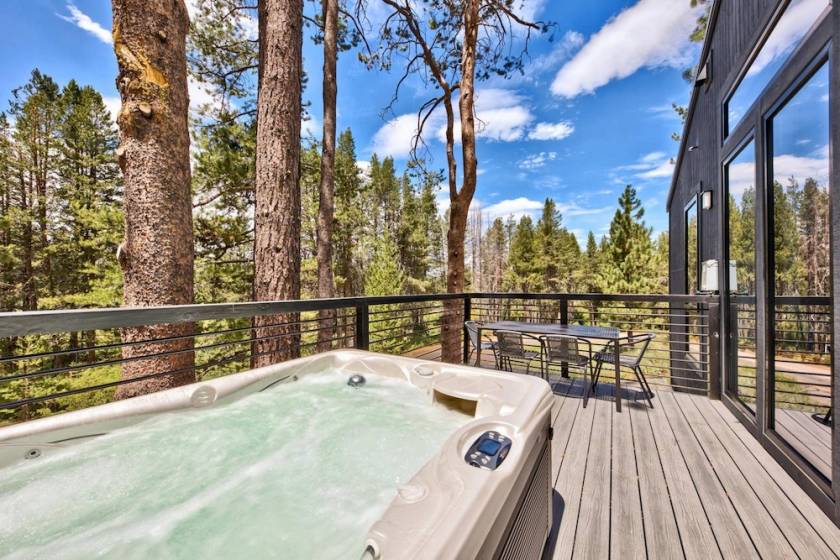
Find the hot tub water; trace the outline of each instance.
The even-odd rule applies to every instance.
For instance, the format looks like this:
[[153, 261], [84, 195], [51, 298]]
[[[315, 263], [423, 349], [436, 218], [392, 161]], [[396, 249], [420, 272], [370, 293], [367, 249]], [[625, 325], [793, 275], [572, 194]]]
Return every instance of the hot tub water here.
[[398, 488], [438, 451], [447, 437], [471, 417], [429, 403], [429, 397], [408, 382], [369, 375], [365, 387], [347, 387], [347, 374], [334, 371], [306, 376], [296, 382], [279, 384], [226, 405], [159, 415], [127, 428], [4, 469], [0, 475], [0, 557], [5, 558], [357, 558], [363, 548], [366, 531], [384, 512]]

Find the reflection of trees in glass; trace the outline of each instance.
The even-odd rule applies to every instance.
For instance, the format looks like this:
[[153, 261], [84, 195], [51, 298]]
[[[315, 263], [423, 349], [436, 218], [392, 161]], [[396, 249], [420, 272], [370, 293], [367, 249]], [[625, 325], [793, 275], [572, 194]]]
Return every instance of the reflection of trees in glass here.
[[695, 203], [686, 211], [686, 226], [687, 230], [686, 241], [686, 250], [687, 294], [695, 294], [698, 289], [697, 271], [698, 265], [698, 231], [697, 208]]
[[729, 259], [735, 261], [737, 273], [737, 293], [755, 294], [755, 190], [752, 186], [745, 189], [739, 203], [733, 195], [729, 195]]

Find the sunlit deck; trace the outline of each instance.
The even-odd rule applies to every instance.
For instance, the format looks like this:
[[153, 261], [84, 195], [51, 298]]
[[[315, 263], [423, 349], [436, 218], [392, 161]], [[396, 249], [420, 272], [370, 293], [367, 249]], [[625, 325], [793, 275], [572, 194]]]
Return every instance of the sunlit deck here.
[[546, 558], [809, 558], [840, 558], [840, 531], [719, 401], [679, 392], [658, 390], [652, 410], [630, 390], [626, 391], [624, 412], [616, 413], [612, 404], [612, 386], [604, 386], [599, 398], [582, 408], [583, 381], [559, 379], [553, 384], [557, 395], [552, 459], [555, 476], [555, 525]]
[[[637, 385], [629, 382], [622, 390], [623, 412], [615, 412], [611, 383], [600, 384], [598, 397], [583, 409], [584, 380], [550, 376], [556, 396], [552, 464], [555, 482], [555, 524], [545, 558], [734, 558], [840, 558], [840, 531], [720, 401], [710, 400], [706, 395], [674, 391], [661, 387], [655, 389], [654, 408], [649, 408]], [[799, 437], [807, 437], [816, 462], [830, 460], [830, 428], [815, 423], [808, 413], [780, 409], [792, 422], [811, 422], [799, 431]], [[439, 346], [430, 346], [411, 353], [429, 359], [439, 358]], [[494, 368], [492, 356], [482, 355], [482, 367]]]

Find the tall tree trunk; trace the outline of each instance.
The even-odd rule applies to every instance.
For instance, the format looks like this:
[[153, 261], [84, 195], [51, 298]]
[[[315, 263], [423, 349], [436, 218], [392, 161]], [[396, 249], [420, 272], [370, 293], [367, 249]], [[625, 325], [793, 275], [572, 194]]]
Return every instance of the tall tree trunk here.
[[[193, 303], [194, 250], [192, 220], [187, 81], [185, 45], [189, 22], [184, 0], [113, 0], [113, 40], [119, 69], [117, 84], [122, 100], [122, 109], [117, 120], [120, 131], [119, 163], [124, 176], [125, 238], [120, 249], [120, 262], [124, 277], [124, 302], [126, 306], [150, 306]], [[116, 397], [125, 398], [195, 381], [193, 346], [194, 324], [180, 323], [127, 328], [122, 334], [125, 344], [172, 337], [182, 337], [175, 341], [128, 345], [123, 350], [123, 358], [132, 360], [123, 364], [121, 375], [124, 380], [145, 377], [140, 381], [120, 386]], [[170, 351], [168, 356], [136, 360], [138, 356], [155, 354]]]
[[[323, 48], [323, 134], [319, 199], [319, 208], [317, 220], [317, 232], [318, 298], [334, 298], [334, 283], [332, 263], [332, 239], [334, 215], [335, 147], [336, 135], [336, 114], [337, 80], [336, 72], [337, 54], [338, 0], [323, 0], [324, 41]], [[319, 311], [318, 351], [330, 350], [335, 331], [335, 309]]]
[[[259, 78], [257, 116], [256, 188], [254, 260], [254, 298], [259, 301], [298, 299], [300, 295], [300, 224], [301, 220], [300, 181], [301, 74], [302, 70], [302, 0], [259, 0]], [[299, 356], [300, 348], [298, 314], [282, 314], [254, 318], [255, 338], [252, 347], [252, 363], [256, 368]]]
[[[479, 0], [466, 0], [464, 7], [464, 40], [462, 50], [459, 105], [461, 129], [463, 172], [461, 191], [455, 190], [450, 182], [450, 216], [447, 240], [448, 244], [447, 259], [447, 292], [452, 293], [459, 293], [464, 291], [464, 252], [466, 227], [469, 209], [475, 191], [477, 180], [477, 169], [474, 100], [474, 84], [479, 15]], [[458, 308], [459, 302], [446, 302], [442, 338], [442, 360], [453, 363], [461, 361], [461, 334], [463, 327], [463, 311]]]

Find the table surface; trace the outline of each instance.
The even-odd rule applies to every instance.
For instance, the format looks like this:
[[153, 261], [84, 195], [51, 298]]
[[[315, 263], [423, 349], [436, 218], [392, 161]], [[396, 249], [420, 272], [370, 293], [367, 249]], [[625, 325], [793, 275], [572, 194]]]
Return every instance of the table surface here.
[[481, 322], [477, 325], [479, 329], [486, 331], [507, 330], [542, 335], [561, 335], [574, 336], [582, 338], [593, 338], [609, 340], [621, 339], [621, 334], [619, 328], [579, 325], [571, 325], [555, 323], [537, 323], [514, 321]]

